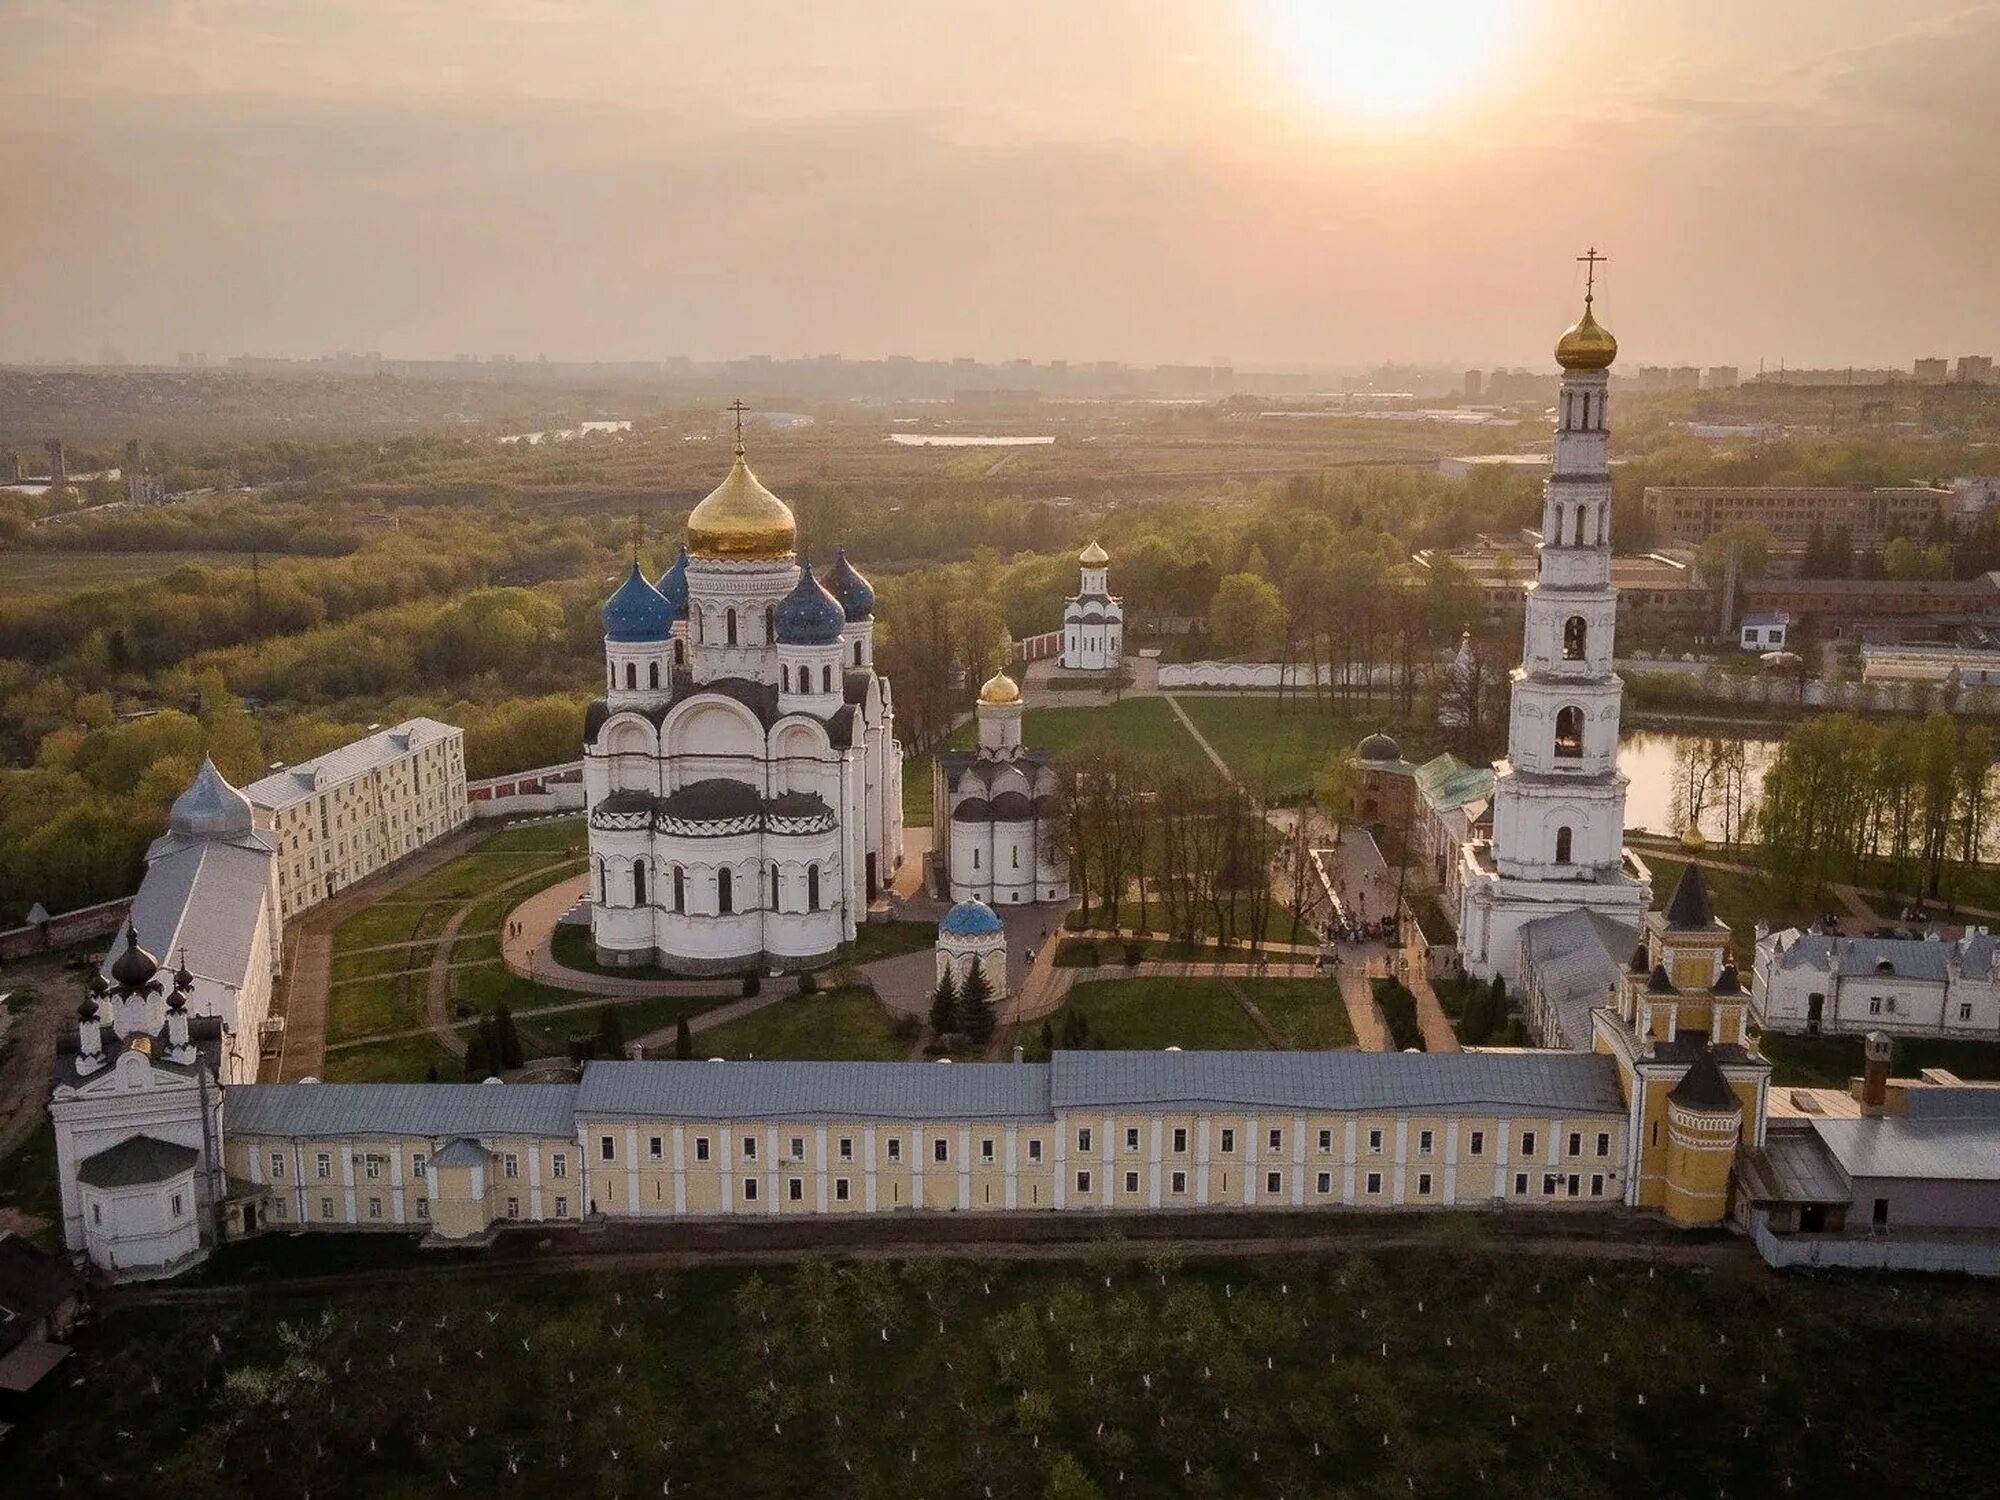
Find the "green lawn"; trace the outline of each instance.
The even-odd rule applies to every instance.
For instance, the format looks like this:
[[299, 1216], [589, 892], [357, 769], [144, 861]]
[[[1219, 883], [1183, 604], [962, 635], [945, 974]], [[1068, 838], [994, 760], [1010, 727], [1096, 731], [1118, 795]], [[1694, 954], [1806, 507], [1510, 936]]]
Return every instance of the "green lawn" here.
[[[394, 892], [396, 899], [404, 902], [453, 898], [461, 901], [477, 897], [509, 881], [564, 860], [562, 852], [547, 850], [494, 850], [483, 848], [458, 857]], [[581, 861], [575, 861], [570, 873], [581, 867]]]
[[[503, 1271], [490, 1254], [414, 1251], [410, 1237], [305, 1235], [230, 1247], [207, 1280], [241, 1277], [239, 1294], [185, 1301], [106, 1301], [62, 1376], [120, 1399], [62, 1401], [10, 1437], [9, 1494], [373, 1495], [810, 1495], [831, 1500], [1099, 1496], [1615, 1497], [1813, 1496], [1961, 1500], [1993, 1490], [1987, 1434], [2000, 1427], [2000, 1386], [1989, 1377], [1993, 1289], [1956, 1278], [1772, 1277], [1738, 1247], [1719, 1268], [1508, 1252], [1501, 1228], [1403, 1213], [1348, 1221], [1418, 1237], [1415, 1245], [1241, 1259], [1111, 1255], [1047, 1263], [813, 1258], [794, 1264]], [[345, 1276], [347, 1290], [285, 1283], [284, 1273]]]
[[535, 850], [559, 853], [581, 852], [587, 842], [587, 831], [582, 816], [528, 824], [499, 830], [481, 846], [481, 852], [498, 852]]
[[934, 947], [937, 939], [937, 924], [928, 921], [893, 920], [863, 923], [858, 929], [856, 939], [849, 951], [840, 958], [839, 963], [861, 964]]
[[[1186, 1049], [1261, 1050], [1269, 1045], [1221, 981], [1159, 978], [1093, 980], [1073, 986], [1062, 1006], [1048, 1018], [1050, 1031], [1060, 1041], [1070, 1017], [1079, 1014], [1088, 1022], [1088, 1045], [1110, 1048], [1157, 1049], [1175, 1045]], [[1032, 1023], [1027, 1037], [1039, 1038], [1041, 1023]]]
[[[1773, 1065], [1773, 1084], [1841, 1088], [1863, 1072], [1862, 1036], [1853, 1035], [1809, 1037], [1765, 1031], [1758, 1040], [1760, 1049]], [[1897, 1038], [1892, 1055], [1892, 1075], [1915, 1076], [1927, 1067], [1945, 1068], [1969, 1080], [2000, 1081], [2000, 1043], [1951, 1038]]]
[[1336, 980], [1326, 979], [1248, 979], [1237, 981], [1245, 993], [1294, 1049], [1317, 1050], [1354, 1047], [1358, 1044]]
[[442, 917], [433, 926], [427, 922], [428, 912], [439, 908], [446, 914], [457, 907], [455, 902], [407, 902], [393, 899], [372, 904], [341, 922], [334, 931], [334, 951], [338, 954], [358, 949], [412, 941], [433, 934], [442, 924]]
[[[1755, 928], [1759, 920], [1767, 921], [1775, 928], [1812, 922], [1822, 914], [1822, 907], [1783, 895], [1773, 881], [1763, 875], [1702, 867], [1702, 874], [1717, 915], [1731, 926], [1733, 955], [1746, 974], [1755, 952]], [[1685, 861], [1644, 848], [1637, 852], [1653, 874], [1654, 906], [1661, 907], [1669, 900], [1685, 866]]]
[[392, 974], [413, 969], [427, 969], [435, 953], [435, 944], [413, 947], [393, 947], [354, 953], [336, 952], [330, 967], [330, 978], [337, 987], [347, 981]]
[[[1264, 788], [1272, 798], [1291, 799], [1308, 791], [1329, 757], [1348, 751], [1362, 738], [1395, 718], [1391, 710], [1321, 713], [1308, 701], [1279, 700], [1275, 695], [1178, 695], [1177, 700], [1201, 733], [1250, 788]], [[1399, 726], [1391, 729], [1404, 743], [1405, 757], [1413, 757], [1417, 750]]]
[[441, 1082], [462, 1081], [463, 1064], [437, 1043], [429, 1033], [327, 1052], [321, 1077], [328, 1082], [423, 1082], [428, 1068], [435, 1065]]
[[425, 974], [378, 977], [336, 986], [329, 991], [327, 1041], [333, 1043], [418, 1026], [424, 1022]]
[[899, 1060], [908, 1056], [912, 1043], [896, 1036], [889, 1016], [870, 992], [853, 988], [779, 999], [754, 1013], [695, 1036], [697, 1057], [821, 1060]]

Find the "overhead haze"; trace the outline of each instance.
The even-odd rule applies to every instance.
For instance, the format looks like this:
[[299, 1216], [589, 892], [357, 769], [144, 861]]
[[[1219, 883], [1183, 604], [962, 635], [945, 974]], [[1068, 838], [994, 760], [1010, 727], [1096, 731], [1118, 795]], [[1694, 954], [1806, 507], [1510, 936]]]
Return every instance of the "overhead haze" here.
[[1383, 359], [1542, 363], [1582, 284], [1572, 257], [1592, 242], [1609, 251], [1601, 307], [1629, 353], [1656, 362], [1903, 363], [2000, 345], [1999, 5], [1868, 0], [1697, 0], [1581, 8], [1548, 0], [1104, 0], [920, 6], [840, 0], [662, 4], [655, 0], [10, 0], [0, 14], [0, 359], [87, 353], [109, 343], [135, 358], [372, 349], [403, 356], [724, 357], [754, 352], [1322, 364]]

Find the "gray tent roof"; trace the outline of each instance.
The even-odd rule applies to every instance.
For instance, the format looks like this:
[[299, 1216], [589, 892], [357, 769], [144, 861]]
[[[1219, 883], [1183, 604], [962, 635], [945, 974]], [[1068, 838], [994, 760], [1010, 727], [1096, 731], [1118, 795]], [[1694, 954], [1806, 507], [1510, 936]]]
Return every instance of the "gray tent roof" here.
[[85, 1159], [76, 1170], [78, 1180], [92, 1187], [110, 1189], [166, 1182], [191, 1170], [200, 1157], [194, 1148], [142, 1135], [133, 1137]]

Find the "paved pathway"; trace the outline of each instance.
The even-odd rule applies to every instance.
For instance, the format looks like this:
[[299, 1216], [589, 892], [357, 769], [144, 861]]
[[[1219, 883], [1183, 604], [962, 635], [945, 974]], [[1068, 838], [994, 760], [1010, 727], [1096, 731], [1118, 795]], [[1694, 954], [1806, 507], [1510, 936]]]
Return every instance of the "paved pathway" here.
[[1431, 984], [1424, 964], [1420, 961], [1411, 964], [1401, 977], [1416, 999], [1416, 1017], [1425, 1041], [1426, 1050], [1432, 1052], [1457, 1052], [1462, 1050], [1454, 1029]]
[[1360, 1050], [1377, 1052], [1392, 1050], [1386, 1025], [1374, 1000], [1371, 986], [1366, 975], [1356, 963], [1343, 963], [1337, 976], [1342, 998]]
[[1213, 764], [1219, 773], [1232, 785], [1239, 785], [1235, 772], [1200, 731], [1172, 693], [1161, 693], [1167, 704], [1182, 726]]

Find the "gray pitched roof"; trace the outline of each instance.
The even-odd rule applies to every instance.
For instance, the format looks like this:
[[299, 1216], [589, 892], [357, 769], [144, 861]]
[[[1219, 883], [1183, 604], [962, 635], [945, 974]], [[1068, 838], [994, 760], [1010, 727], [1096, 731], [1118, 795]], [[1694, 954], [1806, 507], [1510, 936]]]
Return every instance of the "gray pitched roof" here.
[[1848, 977], [1860, 977], [1878, 974], [1891, 975], [1897, 978], [1942, 982], [1946, 979], [1954, 945], [1937, 940], [1856, 937], [1838, 940], [1835, 949], [1839, 973]]
[[395, 1135], [426, 1137], [508, 1135], [572, 1138], [575, 1084], [369, 1084], [299, 1083], [242, 1085], [227, 1090], [224, 1106], [225, 1125], [231, 1134], [312, 1137]]
[[[150, 862], [131, 907], [131, 925], [137, 928], [141, 944], [172, 968], [185, 946], [189, 968], [199, 975], [241, 987], [248, 983], [257, 913], [268, 889], [274, 853], [268, 848], [204, 839], [160, 855]], [[106, 953], [103, 972], [107, 973], [125, 946], [122, 932]]]
[[1596, 912], [1580, 908], [1531, 922], [1523, 928], [1522, 941], [1536, 980], [1556, 1019], [1560, 1037], [1543, 1039], [1546, 1043], [1580, 1051], [1592, 1047], [1591, 1010], [1605, 1003], [1621, 972], [1619, 955], [1631, 951], [1637, 940], [1637, 928]]
[[1981, 1118], [1921, 1120], [1886, 1116], [1849, 1118], [1811, 1117], [1811, 1125], [1848, 1178], [1895, 1178], [1973, 1181], [2000, 1181], [2000, 1120]]
[[344, 745], [317, 757], [287, 767], [258, 780], [242, 790], [256, 806], [282, 809], [322, 789], [333, 787], [426, 746], [460, 733], [456, 727], [420, 716]]
[[578, 1116], [626, 1115], [693, 1119], [790, 1119], [797, 1118], [1046, 1120], [1050, 1118], [1048, 1068], [1024, 1064], [861, 1062], [662, 1062], [593, 1061], [586, 1066], [576, 1105]]
[[432, 1159], [432, 1166], [440, 1168], [463, 1167], [483, 1167], [490, 1162], [490, 1153], [473, 1140], [462, 1137], [450, 1142], [436, 1152]]
[[1188, 1107], [1337, 1111], [1379, 1109], [1416, 1112], [1467, 1113], [1517, 1109], [1565, 1113], [1618, 1113], [1622, 1107], [1613, 1059], [1598, 1054], [1533, 1052], [1447, 1053], [1130, 1051], [1122, 1052], [1057, 1052], [1051, 1062], [1051, 1103], [1055, 1108]]
[[132, 1137], [84, 1159], [77, 1169], [77, 1180], [94, 1187], [110, 1189], [164, 1182], [189, 1171], [199, 1159], [199, 1152], [191, 1147], [141, 1135]]

